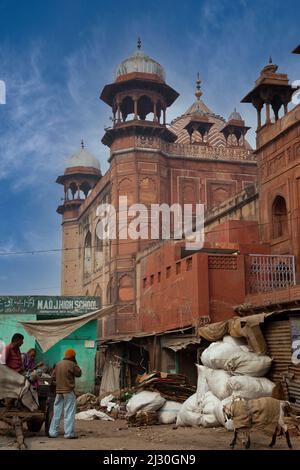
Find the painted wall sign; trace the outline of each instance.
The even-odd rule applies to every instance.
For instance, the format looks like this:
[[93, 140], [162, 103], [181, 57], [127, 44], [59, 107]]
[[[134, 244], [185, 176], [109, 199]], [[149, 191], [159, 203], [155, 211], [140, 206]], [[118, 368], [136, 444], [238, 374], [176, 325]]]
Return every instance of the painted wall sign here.
[[76, 297], [72, 296], [23, 296], [0, 296], [0, 313], [14, 314], [21, 313], [27, 313], [39, 315], [77, 315], [95, 311], [101, 307], [101, 301], [100, 297], [96, 297], [80, 296]]

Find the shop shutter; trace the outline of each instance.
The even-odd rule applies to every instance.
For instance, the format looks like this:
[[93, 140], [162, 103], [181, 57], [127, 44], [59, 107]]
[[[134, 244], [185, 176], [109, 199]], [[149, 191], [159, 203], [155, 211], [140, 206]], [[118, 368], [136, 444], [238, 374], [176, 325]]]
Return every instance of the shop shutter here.
[[289, 319], [284, 320], [272, 320], [265, 323], [262, 328], [267, 344], [270, 356], [273, 358], [273, 363], [269, 374], [269, 378], [276, 383], [282, 383], [285, 393], [285, 399], [290, 401], [294, 410], [299, 414], [300, 408], [300, 365], [293, 365], [291, 361], [292, 356], [291, 339], [291, 324]]

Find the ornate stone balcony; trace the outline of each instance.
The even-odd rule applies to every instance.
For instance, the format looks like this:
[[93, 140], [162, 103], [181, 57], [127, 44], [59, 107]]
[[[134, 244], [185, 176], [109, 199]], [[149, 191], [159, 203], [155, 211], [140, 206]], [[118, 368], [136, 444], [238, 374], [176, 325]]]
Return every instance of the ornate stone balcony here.
[[253, 151], [239, 146], [217, 147], [208, 146], [204, 144], [186, 144], [168, 143], [157, 137], [151, 137], [137, 136], [135, 140], [135, 146], [138, 148], [146, 148], [159, 150], [168, 156], [178, 158], [194, 158], [206, 160], [219, 160], [249, 162], [256, 162], [256, 156]]

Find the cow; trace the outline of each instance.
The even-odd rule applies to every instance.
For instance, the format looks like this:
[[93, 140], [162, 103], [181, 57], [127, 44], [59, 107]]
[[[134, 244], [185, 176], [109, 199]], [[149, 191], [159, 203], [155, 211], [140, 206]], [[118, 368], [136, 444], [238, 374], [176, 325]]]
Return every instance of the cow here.
[[38, 410], [39, 406], [38, 398], [36, 390], [32, 386], [30, 382], [22, 375], [4, 365], [5, 364], [0, 364], [0, 400], [9, 398], [16, 399], [22, 403], [26, 408], [33, 412]]
[[272, 434], [272, 439], [269, 445], [271, 448], [275, 445], [277, 435], [280, 431], [284, 433], [288, 447], [292, 448], [288, 430], [284, 418], [290, 408], [289, 402], [283, 400], [279, 400], [272, 397], [267, 397], [250, 400], [247, 400], [243, 398], [235, 397], [231, 403], [223, 407], [225, 422], [230, 419], [233, 419], [234, 437], [229, 447], [234, 448], [238, 438], [241, 433], [246, 435], [245, 446], [246, 449], [250, 448], [250, 434], [252, 429], [259, 429]]

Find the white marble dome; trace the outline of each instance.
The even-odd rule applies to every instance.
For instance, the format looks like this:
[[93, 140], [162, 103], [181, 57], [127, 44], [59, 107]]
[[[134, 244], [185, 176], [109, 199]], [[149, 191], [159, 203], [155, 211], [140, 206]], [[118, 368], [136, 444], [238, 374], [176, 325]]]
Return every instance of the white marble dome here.
[[131, 56], [123, 60], [117, 67], [115, 71], [115, 79], [117, 79], [121, 76], [134, 72], [138, 72], [158, 75], [165, 82], [165, 72], [163, 67], [157, 62], [150, 57], [143, 53], [143, 52], [139, 50]]
[[233, 120], [242, 121], [242, 118], [240, 113], [236, 111], [236, 108], [230, 115], [228, 119], [228, 121]]
[[97, 158], [95, 157], [85, 150], [85, 148], [81, 148], [80, 150], [72, 155], [66, 159], [65, 163], [65, 167], [67, 168], [78, 167], [91, 167], [100, 170], [100, 164]]

